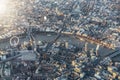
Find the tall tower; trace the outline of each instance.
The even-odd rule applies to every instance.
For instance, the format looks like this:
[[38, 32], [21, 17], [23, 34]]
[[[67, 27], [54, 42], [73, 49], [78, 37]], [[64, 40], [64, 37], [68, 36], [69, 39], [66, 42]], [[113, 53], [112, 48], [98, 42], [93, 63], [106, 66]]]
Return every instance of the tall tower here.
[[85, 45], [85, 46], [84, 48], [86, 53], [88, 50], [88, 42], [86, 42]]
[[67, 40], [65, 43], [65, 47], [68, 49], [69, 44]]
[[96, 54], [98, 57], [98, 52], [100, 45], [97, 45], [96, 50]]

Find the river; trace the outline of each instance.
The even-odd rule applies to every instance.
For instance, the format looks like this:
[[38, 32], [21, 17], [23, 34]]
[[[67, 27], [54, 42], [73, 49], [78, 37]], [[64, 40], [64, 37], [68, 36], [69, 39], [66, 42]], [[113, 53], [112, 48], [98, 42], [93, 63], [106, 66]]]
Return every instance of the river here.
[[[60, 42], [68, 41], [70, 44], [73, 44], [81, 48], [83, 48], [86, 42], [85, 41], [81, 41], [78, 39], [77, 39], [73, 36], [62, 34], [61, 33], [61, 37], [57, 40]], [[38, 41], [43, 41], [50, 42], [54, 40], [57, 36], [57, 33], [45, 32], [39, 32], [41, 33], [36, 33], [34, 36], [35, 40]], [[101, 54], [99, 55], [103, 57], [109, 54], [110, 53], [114, 52], [114, 50], [110, 49], [109, 49], [105, 47], [100, 46], [99, 51], [98, 49], [98, 53]], [[0, 49], [3, 49], [10, 46], [9, 39], [5, 40], [4, 40], [0, 42]], [[95, 49], [96, 49], [97, 45], [95, 44], [88, 43], [88, 50]], [[28, 38], [27, 37], [24, 37], [20, 38], [20, 43], [23, 43], [24, 41], [28, 41]], [[117, 62], [119, 60], [120, 62], [119, 58], [120, 56], [118, 56], [114, 59], [112, 59], [116, 61], [117, 58]]]

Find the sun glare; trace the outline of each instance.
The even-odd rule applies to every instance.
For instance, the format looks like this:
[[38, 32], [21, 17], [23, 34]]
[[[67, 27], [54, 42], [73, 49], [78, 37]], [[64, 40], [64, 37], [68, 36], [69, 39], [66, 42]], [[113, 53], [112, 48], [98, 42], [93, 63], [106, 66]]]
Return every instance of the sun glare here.
[[7, 8], [7, 4], [8, 0], [0, 0], [0, 14], [4, 14], [6, 12]]

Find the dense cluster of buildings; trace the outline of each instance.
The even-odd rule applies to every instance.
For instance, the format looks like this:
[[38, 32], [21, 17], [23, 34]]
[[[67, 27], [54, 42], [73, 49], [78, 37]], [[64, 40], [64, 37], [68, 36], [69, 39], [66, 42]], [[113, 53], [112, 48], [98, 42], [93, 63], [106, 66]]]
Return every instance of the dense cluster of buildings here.
[[[8, 16], [4, 16], [8, 19], [8, 21], [3, 20], [1, 16], [0, 21], [0, 26], [7, 27], [7, 29], [3, 28], [4, 32], [0, 29], [0, 39], [4, 39], [10, 37], [14, 35], [18, 35], [22, 33], [27, 33], [30, 38], [33, 33], [31, 32], [48, 32], [65, 33], [69, 33], [82, 35], [90, 37], [94, 39], [103, 41], [107, 43], [112, 43], [115, 47], [119, 47], [120, 41], [119, 33], [120, 25], [120, 14], [119, 9], [120, 11], [120, 5], [119, 7], [120, 1], [118, 0], [17, 0], [12, 2], [15, 4], [12, 8], [12, 10]], [[103, 58], [99, 55], [97, 53], [94, 49], [88, 50], [86, 45], [82, 48], [72, 44], [68, 42], [58, 42], [56, 39], [55, 42], [47, 42], [41, 41], [37, 42], [36, 43], [34, 39], [29, 39], [31, 40], [29, 41], [24, 44], [19, 44], [15, 46], [11, 46], [10, 49], [7, 49], [0, 52], [0, 79], [4, 80], [120, 80], [120, 62], [116, 62], [112, 61], [111, 57], [107, 56], [108, 57]], [[15, 13], [15, 15], [10, 15], [11, 13]], [[8, 24], [9, 20], [12, 23]], [[58, 35], [58, 39], [59, 37], [61, 35]]]
[[[106, 34], [109, 29], [112, 28], [116, 28], [116, 29], [120, 27], [119, 18], [119, 0], [114, 1], [114, 2], [111, 0], [103, 1], [105, 0], [97, 0], [99, 1], [93, 0], [83, 0], [85, 1], [79, 0], [68, 0], [64, 1], [44, 0], [36, 0], [32, 1], [26, 0], [28, 1], [23, 1], [23, 3], [21, 3], [21, 8], [19, 13], [21, 13], [19, 24], [19, 25], [17, 24], [18, 27], [26, 27], [31, 26], [31, 28], [34, 28], [40, 31], [48, 31], [57, 32], [62, 28], [64, 27], [65, 28], [63, 32], [69, 32], [74, 33], [84, 34], [87, 36], [93, 37], [93, 38], [97, 39], [104, 40], [109, 43], [115, 43], [113, 42], [117, 40], [112, 41], [107, 37], [111, 35], [111, 34]], [[112, 34], [114, 36], [114, 33]]]
[[[16, 15], [14, 17], [10, 16], [13, 18], [6, 17], [11, 20], [12, 20], [11, 25], [7, 25], [8, 26], [15, 28], [21, 28], [16, 30], [18, 30], [24, 31], [23, 30], [24, 28], [28, 28], [29, 27], [39, 31], [45, 31], [58, 32], [61, 28], [65, 27], [64, 28], [63, 32], [67, 32], [83, 34], [87, 36], [94, 37], [92, 38], [103, 40], [108, 43], [112, 43], [115, 44], [115, 43], [118, 39], [113, 40], [109, 40], [109, 36], [113, 35], [112, 36], [113, 39], [114, 37], [114, 32], [110, 34], [106, 31], [109, 31], [109, 29], [114, 28], [118, 29], [120, 27], [119, 14], [120, 6], [119, 8], [120, 1], [118, 0], [112, 1], [114, 0], [83, 0], [60, 0], [62, 1], [56, 0], [25, 0], [27, 1], [21, 0], [15, 0], [17, 1], [12, 1], [16, 4], [13, 8], [12, 6], [13, 11]], [[0, 26], [6, 26], [6, 24], [7, 23], [4, 24]], [[6, 20], [1, 21], [3, 22], [4, 21]], [[119, 32], [116, 33], [119, 34]], [[5, 36], [7, 35], [2, 35]], [[16, 9], [17, 7], [17, 11]], [[10, 29], [12, 29], [11, 27]], [[107, 33], [109, 34], [106, 34]]]
[[[1, 79], [12, 80], [64, 80], [103, 80], [105, 79], [110, 80], [108, 79], [115, 80], [113, 79], [119, 80], [120, 78], [120, 62], [114, 62], [108, 57], [105, 58], [105, 60], [95, 53], [94, 49], [89, 50], [88, 51], [86, 46], [82, 48], [76, 47], [77, 46], [70, 44], [72, 43], [64, 42], [55, 42], [46, 52], [46, 48], [48, 44], [49, 43], [41, 42], [39, 41], [36, 46], [36, 48], [29, 42], [18, 47], [18, 46], [13, 48], [12, 50], [7, 50], [6, 52], [2, 52], [7, 54], [0, 57], [1, 69]], [[27, 55], [25, 58], [24, 56], [27, 54]], [[22, 54], [22, 58], [21, 56]]]

